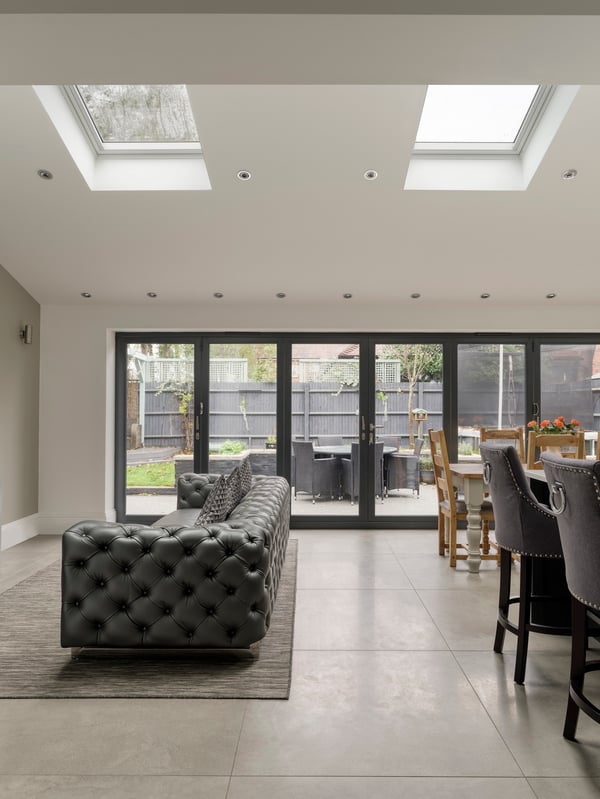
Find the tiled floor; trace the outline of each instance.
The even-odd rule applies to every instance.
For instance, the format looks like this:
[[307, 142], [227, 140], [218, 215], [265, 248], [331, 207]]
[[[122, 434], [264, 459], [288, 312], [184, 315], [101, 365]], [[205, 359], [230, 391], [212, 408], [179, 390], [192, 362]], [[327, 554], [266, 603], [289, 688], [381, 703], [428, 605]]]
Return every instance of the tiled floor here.
[[[509, 639], [505, 657], [491, 652], [499, 571], [488, 561], [479, 575], [468, 574], [463, 563], [454, 571], [436, 553], [435, 531], [292, 531], [299, 540], [298, 593], [291, 698], [287, 701], [199, 700], [0, 700], [0, 797], [36, 799], [121, 799], [260, 799], [363, 799], [370, 796], [379, 799], [505, 799], [589, 799], [600, 796], [600, 726], [581, 716], [578, 743], [565, 742], [561, 733], [565, 704], [569, 640], [533, 635], [525, 686], [513, 685], [514, 643]], [[43, 536], [0, 554], [0, 587], [2, 591], [59, 556], [59, 540]]]

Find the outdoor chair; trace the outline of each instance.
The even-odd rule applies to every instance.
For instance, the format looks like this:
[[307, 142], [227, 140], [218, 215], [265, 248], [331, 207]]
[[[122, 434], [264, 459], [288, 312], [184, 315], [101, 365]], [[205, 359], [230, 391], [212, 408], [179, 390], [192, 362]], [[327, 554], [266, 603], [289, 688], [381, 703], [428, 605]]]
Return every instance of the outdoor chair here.
[[389, 454], [386, 458], [386, 495], [390, 490], [407, 489], [411, 489], [418, 497], [420, 493], [420, 453], [425, 439], [415, 439], [413, 453], [406, 453], [394, 452]]
[[[564, 584], [564, 565], [557, 521], [547, 506], [540, 504], [532, 493], [517, 449], [512, 446], [502, 446], [488, 443], [479, 446], [484, 467], [484, 480], [488, 487], [494, 513], [496, 542], [500, 550], [500, 582], [496, 631], [493, 650], [502, 654], [506, 630], [518, 637], [513, 681], [521, 685], [524, 681], [530, 632], [558, 635], [570, 635], [571, 625], [561, 625], [557, 608], [554, 609], [555, 623], [551, 623], [552, 606], [559, 604], [559, 586]], [[552, 575], [555, 591], [551, 594], [543, 590], [542, 579], [540, 559], [554, 559], [560, 568], [560, 575]], [[511, 571], [513, 554], [520, 555], [520, 582], [519, 595], [511, 596]], [[518, 620], [516, 624], [509, 620], [510, 605], [518, 605]], [[545, 611], [547, 615], [544, 624], [533, 621]]]
[[512, 445], [516, 448], [521, 462], [525, 461], [525, 439], [523, 427], [502, 428], [480, 427], [480, 443], [484, 443], [487, 441], [491, 441], [500, 445]]
[[580, 709], [596, 722], [600, 724], [600, 707], [592, 699], [584, 690], [585, 674], [600, 670], [600, 660], [594, 657], [588, 658], [588, 637], [598, 637], [597, 626], [600, 620], [600, 461], [568, 460], [555, 453], [544, 453], [542, 457], [543, 467], [549, 484], [550, 504], [556, 514], [565, 565], [566, 579], [571, 596], [572, 646], [568, 701], [563, 731], [563, 737], [574, 741]]
[[[342, 494], [350, 496], [351, 505], [359, 495], [359, 473], [360, 469], [359, 460], [359, 443], [351, 443], [351, 454], [350, 458], [340, 458], [342, 469]], [[375, 494], [380, 497], [382, 502], [384, 494], [383, 465], [383, 456], [384, 442], [376, 442], [374, 446], [375, 448]]]
[[[467, 508], [463, 499], [457, 497], [454, 487], [450, 470], [446, 441], [443, 429], [437, 430], [429, 429], [430, 447], [438, 499], [438, 552], [442, 557], [448, 552], [450, 560], [449, 567], [456, 567], [457, 560], [466, 560], [469, 554], [459, 554], [458, 550], [468, 551], [468, 545], [457, 542], [457, 532], [458, 522], [467, 520]], [[489, 524], [494, 518], [491, 503], [485, 499], [481, 507], [482, 531], [482, 540], [480, 545], [482, 549], [481, 560], [487, 560], [497, 559], [497, 555], [489, 553]]]
[[340, 491], [339, 468], [339, 460], [335, 457], [315, 457], [313, 442], [296, 441], [292, 442], [294, 461], [294, 498], [299, 491], [311, 494], [314, 504], [317, 496], [327, 496], [332, 499], [339, 496]]

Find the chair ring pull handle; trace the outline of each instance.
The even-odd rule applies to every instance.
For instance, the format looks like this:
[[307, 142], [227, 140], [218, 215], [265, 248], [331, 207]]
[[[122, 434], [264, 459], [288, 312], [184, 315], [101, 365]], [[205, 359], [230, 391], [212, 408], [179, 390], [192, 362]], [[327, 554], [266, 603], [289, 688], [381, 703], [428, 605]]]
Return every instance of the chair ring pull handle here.
[[566, 505], [566, 496], [564, 487], [562, 483], [557, 482], [552, 485], [550, 492], [549, 501], [551, 509], [557, 514], [561, 514], [564, 512]]
[[490, 461], [485, 461], [483, 467], [483, 481], [485, 485], [490, 485], [491, 471], [492, 469]]

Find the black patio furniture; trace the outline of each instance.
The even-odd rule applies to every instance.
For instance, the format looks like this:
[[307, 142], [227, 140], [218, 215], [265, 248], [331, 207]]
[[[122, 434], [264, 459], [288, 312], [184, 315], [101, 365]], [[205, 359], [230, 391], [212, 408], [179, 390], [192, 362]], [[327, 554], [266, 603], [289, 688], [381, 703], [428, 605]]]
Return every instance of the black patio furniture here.
[[294, 461], [293, 478], [295, 498], [298, 491], [312, 494], [312, 500], [314, 504], [317, 497], [322, 496], [332, 498], [339, 497], [340, 487], [339, 460], [335, 456], [325, 457], [316, 457], [312, 442], [292, 441]]
[[[350, 496], [351, 503], [352, 505], [359, 495], [359, 488], [360, 484], [359, 477], [360, 468], [359, 463], [359, 443], [351, 443], [350, 458], [342, 457], [340, 460], [342, 468], [341, 476], [342, 482], [342, 494]], [[375, 493], [383, 502], [384, 494], [384, 479], [383, 470], [384, 448], [384, 442], [377, 442], [374, 444], [375, 450]]]
[[408, 453], [394, 452], [388, 455], [385, 460], [385, 485], [386, 495], [390, 490], [407, 489], [411, 489], [418, 497], [420, 493], [420, 454], [424, 441], [421, 437], [415, 440], [413, 453]]

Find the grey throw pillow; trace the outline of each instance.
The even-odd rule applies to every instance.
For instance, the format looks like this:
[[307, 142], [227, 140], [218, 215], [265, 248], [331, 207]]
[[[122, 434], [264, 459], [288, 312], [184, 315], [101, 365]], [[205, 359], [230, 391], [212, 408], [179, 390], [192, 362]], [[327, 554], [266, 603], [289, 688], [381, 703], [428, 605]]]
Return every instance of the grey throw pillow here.
[[229, 491], [229, 495], [230, 503], [229, 512], [239, 504], [244, 495], [242, 490], [240, 468], [236, 467], [227, 478], [227, 483]]
[[248, 492], [252, 485], [252, 472], [250, 462], [248, 457], [245, 457], [238, 468], [239, 472], [242, 496], [243, 498]]
[[196, 527], [212, 523], [224, 521], [230, 511], [230, 487], [224, 475], [220, 475], [215, 483], [198, 516], [195, 522]]

